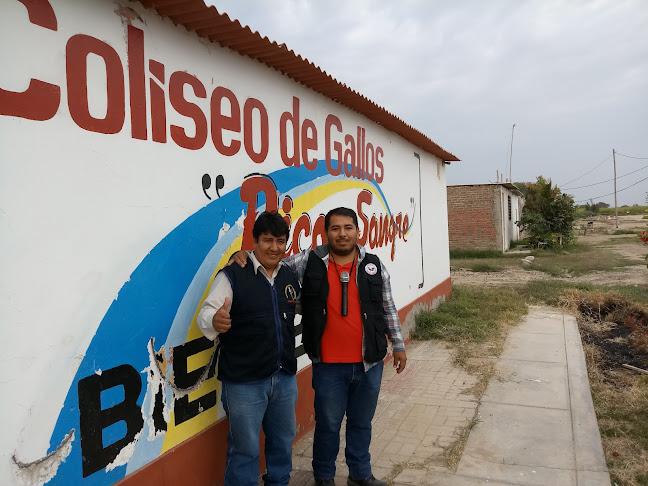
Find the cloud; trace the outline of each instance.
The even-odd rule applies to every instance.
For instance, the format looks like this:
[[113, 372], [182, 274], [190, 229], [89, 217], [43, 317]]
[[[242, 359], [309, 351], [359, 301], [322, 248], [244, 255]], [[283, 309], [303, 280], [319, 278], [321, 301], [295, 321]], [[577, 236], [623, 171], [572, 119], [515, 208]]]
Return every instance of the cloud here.
[[[534, 180], [540, 173], [557, 181], [568, 180], [585, 172], [617, 148], [631, 155], [648, 156], [648, 122], [648, 7], [644, 0], [534, 0], [522, 2], [514, 0], [457, 0], [353, 1], [332, 0], [327, 2], [288, 0], [263, 1], [211, 0], [216, 7], [310, 60], [338, 79], [396, 115], [463, 159], [449, 168], [450, 184], [494, 182], [496, 170], [503, 171], [507, 163], [512, 123], [516, 123], [514, 147], [513, 179]], [[624, 203], [644, 203], [648, 184], [640, 184], [619, 198]], [[626, 159], [629, 171], [648, 161]], [[583, 191], [583, 197], [605, 194], [596, 188]], [[604, 181], [609, 174], [592, 174]]]

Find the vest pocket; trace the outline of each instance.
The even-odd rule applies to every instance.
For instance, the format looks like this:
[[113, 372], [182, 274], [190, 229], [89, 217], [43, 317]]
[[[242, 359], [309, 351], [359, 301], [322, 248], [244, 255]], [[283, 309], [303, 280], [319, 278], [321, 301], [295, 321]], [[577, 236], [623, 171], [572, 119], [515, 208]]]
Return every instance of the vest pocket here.
[[369, 290], [370, 298], [373, 302], [377, 302], [382, 301], [382, 282], [377, 283], [369, 281]]

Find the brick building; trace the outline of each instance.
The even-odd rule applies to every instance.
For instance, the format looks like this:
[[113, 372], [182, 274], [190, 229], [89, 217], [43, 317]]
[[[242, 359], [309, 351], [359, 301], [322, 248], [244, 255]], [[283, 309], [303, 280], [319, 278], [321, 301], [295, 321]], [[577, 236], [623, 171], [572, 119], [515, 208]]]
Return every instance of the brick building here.
[[462, 185], [448, 186], [447, 191], [449, 235], [449, 249], [491, 249], [506, 251], [510, 246], [510, 242], [520, 239], [520, 228], [515, 224], [520, 218], [524, 203], [524, 199], [520, 191], [511, 183], [493, 183], [489, 184]]

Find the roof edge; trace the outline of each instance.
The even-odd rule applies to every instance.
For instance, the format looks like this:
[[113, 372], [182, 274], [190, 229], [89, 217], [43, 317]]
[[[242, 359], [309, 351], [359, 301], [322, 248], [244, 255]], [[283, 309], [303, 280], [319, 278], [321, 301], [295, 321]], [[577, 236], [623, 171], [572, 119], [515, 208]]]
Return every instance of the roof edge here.
[[203, 0], [139, 0], [140, 5], [148, 9], [154, 9], [160, 16], [168, 18], [177, 25], [181, 25], [200, 36], [268, 66], [309, 88], [346, 107], [359, 113], [390, 131], [394, 132], [421, 149], [436, 156], [445, 162], [460, 161], [455, 155], [445, 150], [428, 137], [388, 111], [334, 78], [319, 67], [286, 47], [285, 44], [279, 44], [241, 24], [238, 20], [232, 19], [225, 13], [220, 13], [215, 6], [206, 6]]

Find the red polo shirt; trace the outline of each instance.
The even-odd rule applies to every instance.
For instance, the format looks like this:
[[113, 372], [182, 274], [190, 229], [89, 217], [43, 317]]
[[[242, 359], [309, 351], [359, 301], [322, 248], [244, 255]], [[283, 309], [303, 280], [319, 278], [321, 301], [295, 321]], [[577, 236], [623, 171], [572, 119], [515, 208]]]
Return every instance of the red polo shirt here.
[[[327, 303], [327, 324], [321, 342], [321, 353], [322, 361], [328, 363], [349, 363], [362, 362], [362, 340], [363, 332], [359, 297], [356, 280], [357, 261], [342, 265], [337, 264], [329, 258], [328, 272], [329, 292]], [[341, 304], [342, 286], [339, 275], [344, 271], [350, 272], [350, 280], [348, 284], [348, 316], [341, 316]]]

